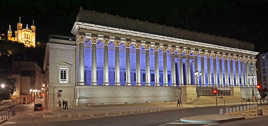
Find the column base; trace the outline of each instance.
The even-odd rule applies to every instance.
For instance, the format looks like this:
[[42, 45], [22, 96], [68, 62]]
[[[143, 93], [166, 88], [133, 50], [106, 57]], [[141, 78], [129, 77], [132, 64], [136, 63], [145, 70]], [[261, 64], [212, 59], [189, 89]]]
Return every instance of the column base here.
[[184, 85], [182, 86], [181, 87], [181, 93], [182, 91], [181, 96], [182, 100], [184, 103], [188, 103], [194, 101], [196, 98], [197, 100], [197, 95], [196, 88], [198, 88], [194, 85]]

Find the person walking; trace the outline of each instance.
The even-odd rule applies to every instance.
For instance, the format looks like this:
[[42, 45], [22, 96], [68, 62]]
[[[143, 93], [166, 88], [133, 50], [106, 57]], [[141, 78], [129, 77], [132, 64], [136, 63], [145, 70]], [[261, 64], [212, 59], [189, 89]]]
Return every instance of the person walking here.
[[[179, 106], [179, 109], [183, 110], [183, 106], [181, 96], [179, 96], [177, 102], [177, 109]], [[183, 111], [182, 110], [182, 112], [183, 112]]]

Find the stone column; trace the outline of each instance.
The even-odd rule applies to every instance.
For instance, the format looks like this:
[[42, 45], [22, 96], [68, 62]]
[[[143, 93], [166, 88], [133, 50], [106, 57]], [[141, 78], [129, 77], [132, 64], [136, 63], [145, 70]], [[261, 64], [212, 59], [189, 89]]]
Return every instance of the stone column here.
[[109, 73], [108, 58], [108, 46], [109, 40], [104, 40], [104, 63], [103, 78], [104, 80], [103, 81], [105, 86], [108, 86], [109, 84]]
[[240, 74], [241, 82], [241, 86], [244, 87], [245, 85], [244, 81], [244, 77], [243, 74], [244, 76], [243, 67], [244, 62], [243, 64], [244, 60], [242, 56], [239, 56], [240, 66]]
[[126, 85], [130, 86], [131, 84], [130, 69], [130, 43], [129, 42], [125, 42], [126, 52]]
[[92, 67], [91, 78], [92, 82], [91, 82], [93, 86], [96, 86], [97, 84], [97, 73], [96, 58], [96, 47], [97, 39], [96, 38], [92, 38], [91, 40], [92, 44]]
[[224, 52], [223, 56], [224, 58], [224, 72], [225, 82], [225, 86], [229, 86], [228, 73], [228, 68], [227, 61], [228, 63], [227, 56]]
[[163, 47], [163, 82], [164, 86], [168, 86], [168, 80], [167, 65], [167, 47]]
[[199, 79], [200, 75], [199, 74], [201, 73], [199, 73], [198, 58], [199, 53], [196, 49], [195, 51], [195, 48], [190, 49], [194, 52], [194, 57], [193, 55], [194, 59], [194, 61], [195, 65], [194, 63], [195, 68], [194, 73], [195, 81], [195, 85], [199, 86]]
[[257, 59], [254, 58], [256, 57], [253, 57], [252, 62], [254, 69], [253, 73], [254, 71], [254, 77], [253, 86], [256, 87], [257, 85], [257, 74], [256, 63]]
[[201, 80], [203, 86], [205, 86], [205, 78], [206, 80], [205, 71], [205, 66], [204, 57], [204, 53], [202, 49], [199, 49], [199, 52], [201, 60], [201, 72], [202, 76], [201, 74], [202, 78], [202, 82]]
[[171, 51], [170, 55], [171, 53], [171, 62], [172, 76], [172, 85], [175, 86], [176, 86], [176, 74], [175, 61], [175, 49], [173, 48], [171, 48], [170, 53]]
[[238, 63], [238, 57], [236, 54], [234, 60], [235, 64], [235, 68], [234, 68], [236, 71], [235, 75], [236, 79], [236, 86], [237, 86], [241, 85], [239, 83], [239, 75], [238, 66], [239, 68]]
[[180, 67], [179, 65], [180, 73], [179, 71], [180, 76], [179, 80], [180, 78], [180, 85], [184, 85], [183, 71], [183, 60], [182, 62], [183, 57], [182, 53], [182, 49], [178, 48], [178, 55], [179, 61]]
[[217, 88], [218, 84], [217, 79], [217, 75], [216, 62], [216, 55], [213, 51], [214, 55], [213, 53], [213, 72], [214, 82], [214, 86], [216, 86]]
[[141, 76], [140, 65], [140, 43], [136, 43], [135, 46], [136, 44], [136, 84], [137, 86], [141, 86], [141, 78], [140, 74]]
[[237, 72], [236, 70], [237, 76], [236, 74], [237, 78], [237, 86], [240, 86], [239, 71], [239, 56], [237, 56], [236, 65]]
[[78, 35], [77, 37], [77, 41], [78, 49], [77, 47], [78, 56], [79, 60], [78, 58], [78, 66], [79, 70], [78, 79], [78, 85], [85, 85], [84, 72], [85, 72], [84, 69], [84, 43], [85, 39], [84, 35]]
[[208, 77], [207, 75], [208, 79], [208, 85], [211, 86], [212, 85], [211, 78], [211, 64], [210, 60], [211, 56], [209, 52], [207, 51], [209, 50], [205, 50], [205, 53], [207, 57], [207, 68], [208, 72], [207, 70]]
[[120, 64], [119, 51], [120, 43], [117, 39], [114, 43], [115, 47], [115, 84], [116, 86], [120, 86]]
[[159, 81], [159, 64], [157, 63], [159, 63], [158, 59], [158, 55], [159, 47], [156, 45], [155, 44], [154, 51], [154, 55], [155, 61], [154, 59], [155, 63], [155, 84], [156, 86], [160, 86]]
[[187, 84], [185, 85], [191, 85], [191, 79], [190, 66], [191, 68], [190, 63], [190, 50], [187, 49], [187, 47], [184, 47], [184, 49], [186, 56], [186, 72], [187, 78], [186, 76], [187, 81], [186, 79]]
[[146, 46], [145, 44], [146, 56], [146, 84], [147, 86], [151, 86], [151, 82], [150, 81], [151, 79], [150, 74], [151, 76], [150, 69], [150, 46], [148, 43]]
[[248, 57], [246, 56], [244, 56], [245, 70], [245, 86], [249, 87], [247, 86], [249, 86], [248, 79]]
[[229, 57], [230, 71], [230, 85], [233, 86], [234, 86], [234, 79], [233, 66], [233, 58], [231, 54], [229, 53], [228, 57]]
[[218, 61], [219, 71], [219, 80], [220, 84], [218, 85], [223, 86], [223, 75], [222, 62], [222, 55], [219, 53], [221, 52], [217, 52]]

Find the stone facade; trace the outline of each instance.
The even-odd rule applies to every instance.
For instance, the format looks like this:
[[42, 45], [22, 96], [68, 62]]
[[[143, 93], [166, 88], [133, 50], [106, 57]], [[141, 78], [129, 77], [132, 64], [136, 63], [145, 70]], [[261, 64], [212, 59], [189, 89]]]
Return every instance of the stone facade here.
[[[46, 51], [45, 66], [49, 72], [48, 77], [50, 107], [55, 108], [61, 99], [68, 100], [71, 105], [88, 104], [112, 104], [175, 101], [180, 95], [186, 103], [192, 101], [197, 98], [197, 87], [231, 88], [234, 96], [247, 95], [245, 87], [251, 88], [255, 88], [256, 84], [256, 75], [255, 56], [259, 53], [250, 50], [234, 48], [215, 44], [210, 44], [216, 41], [231, 42], [239, 43], [239, 41], [231, 39], [224, 39], [206, 35], [202, 38], [189, 39], [181, 38], [176, 35], [171, 34], [182, 31], [159, 25], [162, 29], [163, 34], [152, 34], [149, 29], [140, 30], [142, 22], [137, 24], [137, 31], [131, 30], [124, 24], [123, 20], [127, 22], [129, 19], [107, 15], [89, 11], [80, 10], [76, 21], [71, 32], [76, 36], [72, 38], [56, 36], [50, 38]], [[104, 16], [119, 21], [114, 24], [106, 24], [102, 19]], [[88, 19], [88, 15], [94, 16]]]

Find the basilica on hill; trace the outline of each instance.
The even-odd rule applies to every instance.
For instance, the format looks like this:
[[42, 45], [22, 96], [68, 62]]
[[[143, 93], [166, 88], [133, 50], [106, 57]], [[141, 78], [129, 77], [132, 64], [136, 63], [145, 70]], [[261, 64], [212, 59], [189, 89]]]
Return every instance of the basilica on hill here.
[[36, 26], [34, 24], [34, 19], [33, 22], [30, 28], [29, 28], [27, 23], [25, 28], [23, 28], [23, 25], [21, 21], [21, 17], [19, 17], [19, 22], [17, 24], [17, 30], [16, 30], [13, 32], [10, 24], [9, 27], [7, 34], [7, 40], [14, 42], [16, 42], [21, 43], [25, 45], [25, 47], [31, 47], [35, 48], [36, 46]]

